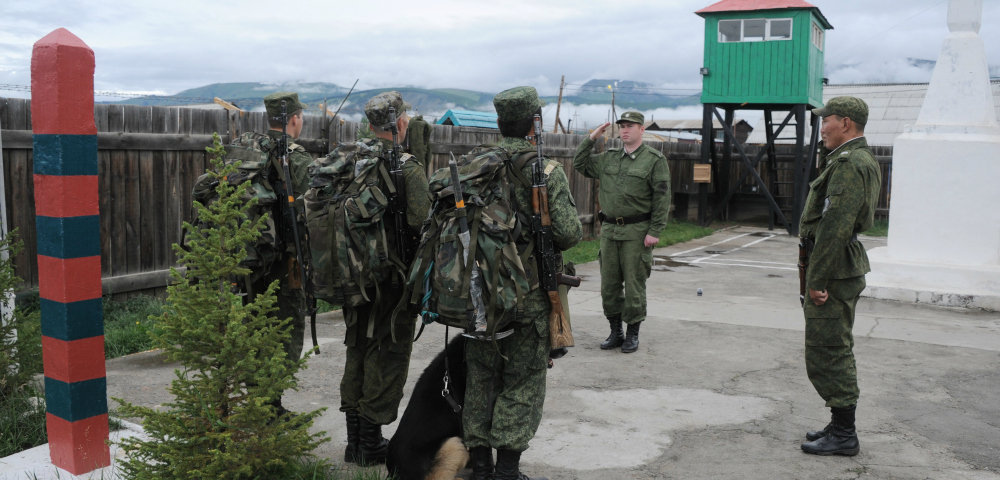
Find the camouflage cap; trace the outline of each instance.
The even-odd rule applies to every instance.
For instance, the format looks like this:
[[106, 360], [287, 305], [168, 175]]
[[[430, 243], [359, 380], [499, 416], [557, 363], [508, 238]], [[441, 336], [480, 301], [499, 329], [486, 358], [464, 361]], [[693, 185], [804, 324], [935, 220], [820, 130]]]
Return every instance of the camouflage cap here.
[[267, 113], [269, 117], [277, 117], [281, 115], [282, 109], [282, 101], [286, 102], [286, 113], [290, 115], [306, 108], [299, 100], [298, 94], [293, 92], [275, 92], [264, 97], [264, 102]]
[[847, 96], [833, 97], [823, 107], [814, 109], [811, 111], [818, 116], [823, 117], [831, 115], [836, 115], [849, 118], [859, 125], [864, 126], [867, 122], [869, 110], [867, 104], [859, 98]]
[[622, 114], [620, 119], [615, 122], [618, 124], [620, 124], [624, 122], [635, 123], [640, 125], [644, 125], [644, 115], [637, 111], [627, 111]]
[[505, 90], [499, 93], [494, 97], [493, 103], [500, 121], [514, 121], [532, 117], [545, 103], [539, 98], [535, 88], [528, 86], [520, 86]]
[[390, 114], [389, 109], [394, 107], [397, 118], [409, 109], [410, 105], [403, 101], [401, 94], [396, 91], [387, 91], [378, 94], [367, 101], [364, 107], [365, 114], [370, 124], [374, 127], [381, 127], [390, 123]]

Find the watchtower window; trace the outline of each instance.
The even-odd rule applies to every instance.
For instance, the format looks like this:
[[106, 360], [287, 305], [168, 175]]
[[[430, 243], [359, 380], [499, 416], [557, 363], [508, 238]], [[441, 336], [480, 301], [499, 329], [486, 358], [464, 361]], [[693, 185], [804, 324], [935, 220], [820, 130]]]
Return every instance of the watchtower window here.
[[823, 49], [823, 38], [824, 32], [822, 28], [814, 22], [812, 25], [812, 34], [811, 36], [813, 45], [822, 52]]
[[750, 42], [774, 40], [790, 40], [792, 36], [792, 19], [788, 18], [778, 19], [748, 19], [720, 20], [718, 24], [719, 34], [719, 42]]

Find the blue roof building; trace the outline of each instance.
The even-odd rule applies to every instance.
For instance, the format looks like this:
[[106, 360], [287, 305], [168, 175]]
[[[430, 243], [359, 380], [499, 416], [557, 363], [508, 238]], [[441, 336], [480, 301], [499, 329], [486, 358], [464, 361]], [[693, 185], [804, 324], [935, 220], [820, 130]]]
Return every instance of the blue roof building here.
[[462, 110], [449, 110], [435, 123], [441, 125], [448, 125], [487, 128], [497, 129], [497, 114], [494, 112], [485, 112]]

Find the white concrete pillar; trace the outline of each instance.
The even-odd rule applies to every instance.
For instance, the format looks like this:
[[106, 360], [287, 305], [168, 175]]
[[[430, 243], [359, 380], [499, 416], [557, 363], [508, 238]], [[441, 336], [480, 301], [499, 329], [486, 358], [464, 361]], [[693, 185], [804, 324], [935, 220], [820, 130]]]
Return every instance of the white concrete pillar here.
[[887, 246], [869, 251], [872, 267], [866, 294], [874, 297], [957, 306], [967, 306], [1000, 310], [1000, 145], [1000, 129], [995, 112], [984, 45], [978, 33], [981, 24], [982, 0], [950, 0], [948, 14], [949, 35], [945, 40], [916, 124], [908, 128], [894, 143], [891, 185], [890, 223]]

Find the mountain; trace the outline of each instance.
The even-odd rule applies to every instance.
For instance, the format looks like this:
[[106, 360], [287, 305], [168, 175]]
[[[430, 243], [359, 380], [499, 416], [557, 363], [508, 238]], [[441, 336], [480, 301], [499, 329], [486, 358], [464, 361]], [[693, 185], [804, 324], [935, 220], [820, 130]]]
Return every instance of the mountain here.
[[[234, 83], [216, 83], [186, 90], [170, 96], [144, 96], [111, 103], [145, 105], [188, 105], [212, 103], [216, 97], [248, 110], [258, 110], [262, 108], [264, 95], [278, 91], [295, 91], [299, 93], [300, 100], [311, 108], [318, 108], [325, 100], [329, 110], [334, 111], [350, 89], [332, 83], [316, 82], [263, 83], [253, 82], [238, 82]], [[432, 89], [409, 87], [354, 90], [340, 112], [345, 115], [362, 114], [364, 102], [383, 91], [398, 90], [416, 113], [439, 116], [450, 109], [493, 111], [492, 100], [495, 93], [450, 88]], [[681, 97], [657, 92], [651, 84], [631, 81], [591, 80], [578, 89], [576, 93], [562, 97], [565, 102], [577, 104], [611, 104], [611, 95], [606, 86], [618, 82], [614, 100], [619, 108], [636, 109], [670, 108], [680, 105], [695, 105], [699, 103], [699, 94]], [[543, 96], [543, 100], [551, 105], [558, 101], [558, 96]]]

